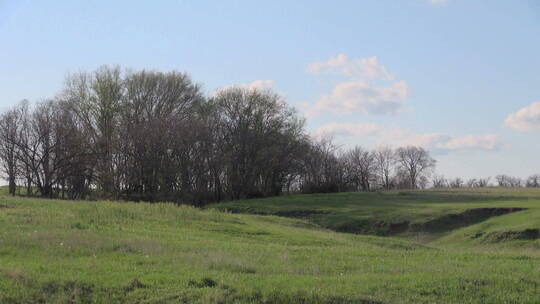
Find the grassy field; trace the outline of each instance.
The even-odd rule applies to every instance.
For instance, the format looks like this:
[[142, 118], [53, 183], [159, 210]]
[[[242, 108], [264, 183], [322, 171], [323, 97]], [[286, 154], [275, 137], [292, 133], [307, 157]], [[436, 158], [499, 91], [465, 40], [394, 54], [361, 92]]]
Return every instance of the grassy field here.
[[[540, 191], [490, 189], [479, 191], [440, 191], [304, 195], [219, 204], [218, 208], [248, 213], [278, 214], [286, 217], [226, 213], [212, 207], [206, 210], [168, 204], [148, 204], [101, 202], [76, 202], [0, 197], [0, 303], [339, 303], [540, 303], [540, 245], [533, 232], [540, 227]], [[370, 233], [374, 236], [335, 232], [330, 230]], [[471, 208], [485, 211], [470, 213]], [[445, 227], [433, 227], [438, 223]]]
[[540, 244], [538, 232], [540, 228], [540, 189], [517, 189], [481, 188], [477, 189], [374, 192], [370, 193], [343, 193], [288, 196], [223, 203], [212, 207], [237, 213], [276, 215], [303, 219], [319, 226], [336, 231], [378, 235], [390, 235], [403, 237], [424, 243], [435, 242], [439, 245], [482, 245], [491, 244], [516, 246], [521, 245], [535, 249], [540, 249]]

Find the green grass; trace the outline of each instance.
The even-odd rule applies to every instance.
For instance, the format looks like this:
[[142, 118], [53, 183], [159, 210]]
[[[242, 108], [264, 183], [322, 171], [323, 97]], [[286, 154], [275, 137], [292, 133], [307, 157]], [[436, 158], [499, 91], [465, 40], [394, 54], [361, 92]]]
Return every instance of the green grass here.
[[[540, 251], [536, 240], [507, 240], [494, 242], [478, 237], [473, 239], [469, 235], [534, 228], [539, 226], [540, 191], [489, 190], [489, 193], [471, 192], [427, 192], [355, 193], [284, 197], [223, 204], [223, 208], [240, 208], [244, 211], [267, 213], [296, 210], [304, 219], [224, 213], [213, 208], [206, 210], [168, 204], [146, 204], [103, 202], [78, 202], [0, 197], [0, 303], [281, 303], [540, 303]], [[491, 218], [473, 225], [445, 232], [429, 242], [422, 243], [411, 241], [412, 236], [405, 234], [394, 237], [384, 237], [334, 232], [321, 227], [334, 228], [342, 221], [351, 223], [357, 220], [394, 222], [404, 220], [421, 223], [448, 213], [486, 206], [524, 208], [528, 210]]]
[[[476, 189], [414, 191], [398, 191], [363, 193], [345, 193], [287, 196], [230, 202], [211, 206], [221, 210], [227, 210], [237, 213], [270, 214], [302, 218], [317, 225], [331, 230], [366, 234], [402, 236], [426, 243], [437, 241], [438, 246], [444, 245], [443, 239], [454, 245], [460, 242], [469, 245], [474, 244], [481, 245], [493, 240], [492, 236], [499, 232], [517, 232], [529, 229], [540, 229], [540, 189], [516, 189], [482, 188]], [[466, 221], [457, 219], [444, 219], [450, 214], [459, 214], [472, 209], [484, 209], [486, 208], [524, 208], [525, 210], [501, 216], [479, 215]], [[530, 240], [522, 244], [535, 249], [540, 249], [540, 240]], [[410, 229], [391, 231], [397, 226], [405, 222]], [[474, 242], [465, 235], [475, 234]], [[459, 229], [469, 225], [469, 229]]]

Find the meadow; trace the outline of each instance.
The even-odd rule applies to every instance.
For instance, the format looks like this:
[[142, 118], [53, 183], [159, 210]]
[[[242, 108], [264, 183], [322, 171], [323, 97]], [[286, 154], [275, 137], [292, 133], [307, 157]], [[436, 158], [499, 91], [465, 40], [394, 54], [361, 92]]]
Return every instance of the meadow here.
[[164, 203], [157, 204], [101, 201], [91, 202], [60, 201], [0, 196], [0, 303], [352, 303], [540, 303], [540, 241], [536, 234], [540, 225], [540, 190], [480, 189], [478, 190], [416, 191], [298, 195], [223, 203], [201, 209]]
[[[481, 245], [485, 244], [514, 247], [518, 245], [540, 250], [540, 244], [538, 232], [540, 228], [540, 189], [506, 188], [477, 188], [475, 189], [452, 189], [416, 191], [354, 192], [344, 193], [299, 195], [229, 202], [212, 206], [218, 209], [235, 213], [245, 213], [282, 216], [304, 219], [321, 227], [340, 232], [344, 232], [402, 237], [423, 243], [435, 242], [439, 245]], [[505, 235], [504, 242], [497, 242], [492, 239], [501, 239]]]

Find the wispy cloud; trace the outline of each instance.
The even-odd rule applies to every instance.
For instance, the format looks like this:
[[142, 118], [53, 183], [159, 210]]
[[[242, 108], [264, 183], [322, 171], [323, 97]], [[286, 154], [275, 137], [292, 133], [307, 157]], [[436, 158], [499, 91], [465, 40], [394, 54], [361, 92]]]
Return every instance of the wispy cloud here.
[[357, 78], [379, 79], [390, 80], [394, 80], [394, 76], [389, 73], [384, 66], [379, 65], [377, 61], [377, 57], [375, 56], [368, 58], [349, 59], [345, 54], [339, 54], [338, 56], [332, 57], [325, 61], [310, 63], [307, 68], [307, 72], [314, 74], [322, 74], [326, 73], [335, 74], [340, 74], [350, 76]]
[[488, 134], [456, 136], [442, 133], [430, 133], [418, 134], [408, 130], [393, 126], [387, 126], [370, 123], [360, 123], [356, 124], [350, 123], [329, 123], [318, 128], [313, 134], [317, 136], [348, 137], [366, 137], [375, 138], [379, 145], [398, 146], [404, 146], [409, 145], [420, 146], [438, 153], [446, 153], [454, 151], [471, 150], [493, 151], [500, 148], [501, 142], [498, 136], [494, 134]]
[[453, 136], [441, 133], [437, 133], [435, 134], [412, 134], [403, 140], [398, 144], [405, 145], [403, 144], [423, 146], [428, 149], [430, 149], [436, 152], [445, 152], [465, 150], [472, 150], [493, 151], [499, 149], [501, 146], [501, 142], [498, 136], [494, 134], [466, 135], [462, 136]]
[[320, 127], [315, 131], [313, 135], [317, 137], [333, 136], [349, 136], [356, 137], [371, 136], [375, 136], [380, 135], [383, 130], [379, 125], [371, 123], [361, 123], [357, 124], [349, 123], [330, 123], [324, 125]]

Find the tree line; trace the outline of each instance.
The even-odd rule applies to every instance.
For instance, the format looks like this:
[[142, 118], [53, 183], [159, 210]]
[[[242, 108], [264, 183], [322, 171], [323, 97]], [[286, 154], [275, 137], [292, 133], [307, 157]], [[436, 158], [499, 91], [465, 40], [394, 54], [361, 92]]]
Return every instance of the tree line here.
[[66, 76], [65, 85], [56, 97], [32, 104], [25, 100], [0, 115], [0, 170], [9, 185], [9, 192], [55, 198], [83, 199], [90, 198], [122, 199], [140, 201], [168, 201], [201, 205], [217, 201], [277, 195], [294, 192], [309, 193], [383, 189], [426, 188], [436, 162], [422, 147], [380, 148], [372, 151], [359, 147], [343, 151], [329, 139], [309, 137], [304, 121], [293, 108], [288, 106], [282, 97], [270, 90], [259, 90], [234, 87], [218, 90], [209, 96], [184, 72], [131, 71], [106, 66], [92, 72], [82, 72]]
[[432, 187], [437, 188], [471, 188], [494, 187], [492, 186], [511, 188], [522, 188], [520, 187], [536, 188], [540, 188], [540, 174], [534, 174], [525, 179], [504, 174], [496, 175], [492, 181], [491, 177], [483, 178], [473, 178], [466, 180], [460, 177], [449, 179], [441, 175], [435, 175], [432, 179]]

